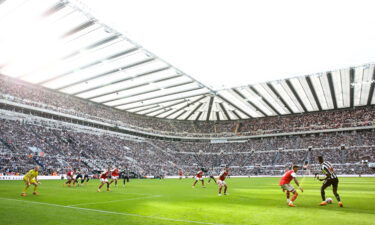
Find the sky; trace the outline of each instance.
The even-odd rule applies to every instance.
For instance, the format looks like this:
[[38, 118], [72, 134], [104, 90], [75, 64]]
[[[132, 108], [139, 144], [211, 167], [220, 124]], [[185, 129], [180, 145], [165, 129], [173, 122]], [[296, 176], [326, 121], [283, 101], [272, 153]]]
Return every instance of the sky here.
[[206, 85], [214, 89], [221, 89], [316, 73], [369, 63], [375, 62], [375, 35], [373, 10], [375, 6], [375, 1], [317, 0], [312, 1], [290, 0], [264, 0], [260, 1], [240, 0], [157, 0], [81, 0], [88, 8], [91, 13], [102, 22], [112, 27], [150, 51]]

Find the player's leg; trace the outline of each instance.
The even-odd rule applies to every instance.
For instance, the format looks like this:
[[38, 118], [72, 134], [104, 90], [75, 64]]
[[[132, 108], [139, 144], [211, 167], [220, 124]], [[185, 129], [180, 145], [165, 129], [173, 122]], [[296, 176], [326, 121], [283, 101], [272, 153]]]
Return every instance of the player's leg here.
[[217, 183], [216, 179], [213, 177], [211, 178], [214, 180], [215, 184]]
[[100, 190], [104, 184], [106, 182], [101, 181], [101, 184], [99, 186], [97, 191], [100, 192]]
[[338, 184], [339, 182], [337, 178], [335, 181], [335, 182], [332, 183], [333, 190], [333, 194], [334, 194], [338, 202], [338, 205], [341, 207], [343, 207], [343, 205], [341, 201], [341, 199], [337, 191], [338, 189]]
[[201, 181], [202, 185], [202, 187], [206, 188], [205, 187], [203, 178]]
[[68, 181], [66, 183], [68, 187], [70, 187], [72, 182], [72, 178], [70, 177], [68, 177]]
[[222, 186], [223, 188], [221, 181], [219, 181], [218, 184], [218, 195], [221, 196]]
[[30, 185], [28, 181], [29, 180], [24, 179], [25, 185], [25, 186], [21, 194], [21, 196], [26, 196], [27, 189], [28, 189]]
[[227, 195], [227, 186], [225, 182], [224, 183], [224, 195]]
[[196, 187], [195, 186], [198, 181], [198, 179], [196, 179], [192, 186], [192, 187]]
[[[294, 189], [292, 185], [288, 184], [285, 184], [280, 187], [286, 192], [287, 202], [288, 200], [288, 206], [292, 207], [296, 207], [295, 206], [293, 202], [297, 199], [298, 195], [297, 191]], [[293, 193], [293, 195], [290, 201], [289, 202], [290, 194], [291, 193]]]
[[322, 203], [321, 201], [320, 205], [323, 206], [327, 205], [327, 202], [324, 200], [326, 200], [325, 189], [331, 185], [331, 182], [329, 180], [325, 180], [322, 186], [321, 187], [321, 193]]
[[288, 205], [291, 200], [290, 199], [290, 192], [286, 190], [286, 196]]
[[117, 187], [118, 179], [116, 177], [115, 182], [115, 187]]
[[210, 183], [211, 179], [211, 177], [210, 177], [207, 183]]
[[33, 182], [34, 188], [33, 195], [38, 195], [39, 193], [37, 192], [38, 186], [39, 185], [35, 182]]
[[110, 182], [107, 181], [107, 191], [110, 191]]
[[288, 205], [292, 207], [295, 207], [294, 202], [297, 198], [298, 197], [298, 193], [293, 187], [293, 190], [289, 192], [292, 192], [293, 194], [292, 198], [291, 199], [291, 200]]
[[70, 183], [70, 179], [68, 177], [68, 179], [65, 183], [64, 181], [64, 186], [71, 184]]

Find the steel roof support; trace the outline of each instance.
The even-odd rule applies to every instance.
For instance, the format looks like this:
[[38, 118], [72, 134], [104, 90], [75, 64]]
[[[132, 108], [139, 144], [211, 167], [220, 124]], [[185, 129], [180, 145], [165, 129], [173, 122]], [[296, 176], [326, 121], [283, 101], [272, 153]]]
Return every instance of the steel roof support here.
[[231, 120], [231, 119], [226, 109], [223, 104], [224, 103], [219, 103], [219, 105], [224, 114], [227, 118], [227, 120]]
[[354, 87], [355, 83], [354, 85], [355, 75], [355, 70], [352, 68], [350, 68], [350, 107], [353, 108], [354, 106]]
[[[162, 114], [170, 111], [174, 109], [165, 109], [165, 110], [152, 116], [152, 117], [156, 117]], [[159, 110], [160, 110], [160, 109], [159, 108]]]
[[161, 107], [159, 105], [156, 105], [142, 109], [131, 112], [132, 113], [136, 113], [149, 110], [157, 107]]
[[232, 90], [238, 95], [242, 98], [249, 104], [264, 116], [267, 116], [267, 114], [252, 102], [246, 99], [246, 97], [239, 92], [239, 91], [234, 88]]
[[189, 115], [184, 119], [187, 120], [203, 105], [203, 103], [199, 103], [197, 107], [189, 113]]
[[147, 115], [158, 111], [161, 110], [174, 106], [185, 102], [187, 101], [183, 100], [181, 101], [179, 101], [179, 102], [168, 105], [154, 110], [146, 113], [142, 115]]
[[169, 114], [164, 117], [165, 118], [166, 118], [186, 108], [191, 105], [196, 104], [194, 103], [198, 102], [203, 99], [207, 97], [208, 96], [204, 96], [202, 97], [197, 99], [193, 101], [182, 107], [181, 107], [176, 111]]
[[72, 57], [77, 55], [81, 53], [82, 50], [89, 50], [100, 46], [101, 45], [105, 44], [114, 40], [118, 38], [119, 37], [118, 35], [114, 35], [99, 41], [83, 48], [79, 51], [76, 51], [67, 55], [62, 58], [61, 59], [61, 60], [65, 60]]
[[150, 97], [137, 100], [129, 102], [123, 103], [116, 105], [112, 106], [114, 107], [117, 107], [131, 104], [139, 102], [141, 102], [155, 99], [169, 96], [177, 94], [180, 94], [201, 89], [203, 88], [201, 87], [198, 87], [194, 88], [182, 91], [174, 92], [166, 94], [153, 97]]
[[[101, 88], [115, 84], [126, 81], [134, 79], [145, 76], [149, 75], [166, 70], [170, 68], [171, 67], [166, 67], [159, 69], [150, 71], [148, 72], [143, 73], [130, 77], [128, 77], [121, 79], [113, 81], [103, 84], [87, 89], [77, 92], [71, 94], [73, 95], [76, 95], [84, 93], [90, 91], [100, 88]], [[58, 89], [61, 90], [61, 89], [62, 88]], [[114, 92], [113, 92], [111, 93], [116, 93]]]
[[72, 29], [64, 34], [59, 37], [61, 38], [65, 38], [72, 35], [89, 27], [95, 24], [95, 21], [91, 20], [89, 21], [88, 21]]
[[254, 87], [250, 86], [249, 85], [249, 89], [250, 89], [257, 95], [261, 97], [264, 102], [265, 102], [267, 106], [273, 110], [276, 114], [280, 116], [281, 115], [271, 103], [269, 102], [268, 101], [265, 97], [259, 94], [259, 93]]
[[238, 119], [242, 119], [239, 115], [234, 109], [232, 112]]
[[320, 102], [318, 98], [314, 87], [311, 80], [310, 76], [306, 76], [306, 80], [311, 91], [315, 101], [318, 107], [319, 111], [322, 111], [322, 108]]
[[[174, 119], [177, 119], [188, 111], [184, 110], [184, 111], [177, 115]], [[166, 118], [165, 116], [164, 118]]]
[[332, 100], [334, 108], [335, 109], [337, 109], [337, 103], [335, 91], [333, 81], [333, 77], [331, 76], [333, 76], [331, 72], [328, 72], [327, 75], [327, 77], [329, 84]]
[[308, 111], [305, 106], [303, 102], [298, 94], [295, 89], [293, 85], [289, 79], [287, 80], [286, 81], [286, 82], [288, 86], [291, 90], [293, 94], [296, 98], [298, 102], [301, 106], [303, 108], [304, 112], [307, 112]]
[[51, 15], [55, 13], [64, 8], [65, 8], [66, 4], [65, 2], [59, 2], [59, 3], [49, 9], [42, 14], [42, 17], [46, 17]]
[[[75, 71], [80, 70], [86, 69], [93, 66], [103, 62], [103, 61], [107, 60], [111, 60], [125, 55], [135, 51], [139, 49], [137, 48], [132, 48], [119, 53], [113, 55], [107, 58], [104, 58], [88, 64], [84, 65], [84, 66], [73, 69], [68, 72], [55, 76], [43, 81], [39, 82], [38, 85], [42, 85], [48, 82], [50, 82], [56, 80], [60, 78], [68, 75], [75, 72]], [[78, 82], [79, 83], [84, 82], [88, 79]], [[101, 76], [110, 74], [108, 72]], [[76, 82], [72, 85], [77, 84], [77, 82]], [[92, 79], [93, 78], [89, 78], [88, 80]], [[69, 86], [68, 84], [67, 88]], [[97, 77], [96, 75], [95, 77]]]
[[113, 69], [109, 71], [97, 75], [81, 80], [75, 82], [64, 86], [57, 89], [60, 90], [66, 88], [82, 83], [99, 78], [105, 76], [115, 73], [120, 71], [129, 69], [140, 65], [145, 64], [154, 60], [154, 58], [150, 59], [148, 59], [137, 62], [129, 65], [118, 68]]
[[214, 99], [213, 95], [212, 97], [211, 95], [209, 102], [208, 110], [207, 114], [206, 121], [209, 121], [211, 112]]
[[219, 97], [224, 101], [231, 105], [238, 110], [250, 118], [254, 118], [253, 117], [243, 110], [236, 105], [232, 103], [232, 102], [228, 100], [224, 97], [222, 95], [218, 94], [217, 96]]
[[196, 121], [198, 121], [203, 112], [199, 112], [195, 120]]
[[270, 88], [270, 89], [277, 97], [283, 104], [288, 110], [290, 114], [294, 114], [294, 113], [290, 107], [279, 94], [275, 89], [272, 84], [268, 83], [265, 84]]
[[[107, 92], [90, 97], [89, 100], [105, 96], [116, 93], [126, 91], [144, 86], [150, 85], [148, 84], [151, 82], [146, 82], [144, 83], [143, 83], [120, 89], [117, 89], [110, 92]], [[144, 94], [153, 92], [158, 91], [161, 89], [159, 88], [154, 88], [154, 89], [146, 91], [139, 92], [134, 94], [131, 94], [115, 98], [100, 102], [101, 103], [105, 103], [130, 97], [132, 97]], [[180, 76], [181, 75], [177, 75], [175, 76], [167, 78], [169, 79], [163, 78], [165, 80], [174, 79]], [[190, 83], [188, 82], [185, 82], [180, 84], [183, 85]], [[168, 87], [163, 87], [166, 89], [170, 88], [170, 86], [166, 86]], [[159, 80], [155, 81], [153, 82], [159, 82]]]
[[375, 68], [374, 66], [373, 74], [371, 82], [372, 82], [371, 85], [369, 92], [369, 96], [368, 98], [367, 105], [370, 106], [372, 101], [373, 96], [375, 87]]
[[216, 116], [218, 121], [220, 121], [220, 113], [218, 112], [216, 112]]
[[[122, 110], [129, 110], [138, 108], [148, 106], [154, 105], [158, 104], [172, 101], [177, 100], [189, 98], [203, 95], [208, 94], [206, 93], [200, 93], [202, 94], [198, 94], [187, 96], [177, 98], [166, 100], [161, 101], [147, 104], [142, 105], [124, 109]], [[108, 106], [107, 104], [106, 106]]]

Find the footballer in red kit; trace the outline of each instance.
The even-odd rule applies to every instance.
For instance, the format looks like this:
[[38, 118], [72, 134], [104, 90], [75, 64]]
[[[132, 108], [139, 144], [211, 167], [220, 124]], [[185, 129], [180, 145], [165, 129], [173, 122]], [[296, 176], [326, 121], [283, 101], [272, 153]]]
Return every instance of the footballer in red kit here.
[[218, 178], [218, 179], [217, 183], [219, 187], [218, 194], [220, 196], [221, 196], [221, 192], [223, 187], [224, 187], [224, 195], [227, 195], [227, 185], [225, 181], [226, 178], [229, 174], [229, 168], [227, 167], [225, 167], [223, 171], [220, 174]]
[[99, 186], [97, 191], [99, 192], [102, 190], [100, 190], [104, 184], [107, 184], [107, 191], [110, 191], [109, 187], [110, 183], [109, 184], [108, 178], [111, 172], [110, 168], [108, 168], [106, 172], [105, 170], [102, 174], [101, 172], [99, 179], [100, 177], [100, 180], [101, 184]]
[[183, 177], [183, 173], [181, 169], [179, 169], [178, 173], [180, 181]]
[[68, 187], [70, 187], [72, 182], [74, 182], [75, 178], [74, 180], [75, 170], [76, 169], [68, 171], [66, 175], [67, 177], [67, 182], [64, 183], [64, 187], [66, 185], [68, 185]]
[[203, 168], [201, 168], [201, 170], [196, 173], [195, 177], [195, 181], [192, 186], [194, 188], [197, 182], [200, 181], [202, 182], [202, 187], [205, 188], [203, 176], [204, 172], [203, 173]]
[[117, 183], [120, 175], [120, 172], [118, 168], [116, 168], [112, 171], [111, 176], [111, 180], [110, 184], [114, 182], [115, 182], [115, 187], [117, 187]]
[[[293, 166], [292, 170], [289, 170], [285, 172], [280, 181], [279, 184], [284, 192], [286, 192], [286, 196], [288, 205], [292, 207], [296, 207], [295, 206], [293, 203], [297, 198], [298, 197], [298, 193], [290, 183], [293, 180], [302, 192], [303, 192], [302, 186], [301, 188], [299, 184], [299, 183], [296, 177], [297, 177], [296, 173], [298, 172], [299, 167], [297, 166]], [[290, 201], [290, 193], [293, 193], [292, 199]]]

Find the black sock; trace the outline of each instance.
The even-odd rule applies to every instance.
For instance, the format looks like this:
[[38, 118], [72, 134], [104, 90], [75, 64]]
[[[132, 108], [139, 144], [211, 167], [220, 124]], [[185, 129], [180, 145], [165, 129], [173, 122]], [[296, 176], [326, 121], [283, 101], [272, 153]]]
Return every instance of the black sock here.
[[321, 196], [323, 201], [325, 201], [325, 191], [323, 190], [321, 190]]
[[341, 201], [340, 197], [338, 193], [334, 193], [335, 196], [338, 202], [342, 202]]

